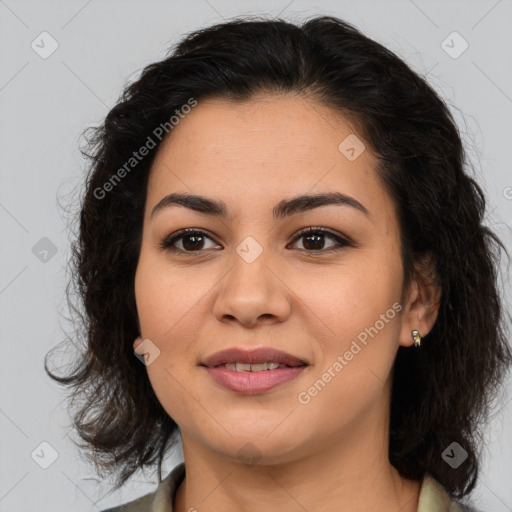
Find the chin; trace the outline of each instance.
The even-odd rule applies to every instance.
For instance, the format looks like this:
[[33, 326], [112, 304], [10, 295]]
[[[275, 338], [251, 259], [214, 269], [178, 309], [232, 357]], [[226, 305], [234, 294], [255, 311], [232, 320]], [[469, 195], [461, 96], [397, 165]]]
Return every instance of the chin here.
[[[244, 435], [231, 436], [225, 436], [221, 442], [217, 443], [210, 441], [205, 443], [210, 445], [213, 450], [229, 459], [237, 461], [248, 466], [255, 465], [276, 465], [291, 462], [297, 458], [297, 453], [302, 453], [300, 445], [294, 437], [284, 431], [279, 434], [268, 429], [265, 434], [257, 434], [249, 428], [244, 427], [238, 432], [244, 432]], [[269, 435], [268, 436], [268, 432], [273, 432]]]

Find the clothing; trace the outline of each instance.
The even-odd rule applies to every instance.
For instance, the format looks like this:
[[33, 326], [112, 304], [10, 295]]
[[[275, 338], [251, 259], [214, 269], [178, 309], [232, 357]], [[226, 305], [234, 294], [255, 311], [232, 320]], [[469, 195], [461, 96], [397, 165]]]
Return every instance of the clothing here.
[[[102, 512], [173, 512], [173, 505], [176, 491], [185, 477], [185, 467], [184, 463], [179, 463], [160, 484], [155, 491], [123, 505], [105, 510]], [[419, 501], [417, 512], [479, 512], [474, 509], [461, 505], [450, 499], [449, 495], [443, 487], [432, 476], [427, 474], [424, 479], [420, 491]]]

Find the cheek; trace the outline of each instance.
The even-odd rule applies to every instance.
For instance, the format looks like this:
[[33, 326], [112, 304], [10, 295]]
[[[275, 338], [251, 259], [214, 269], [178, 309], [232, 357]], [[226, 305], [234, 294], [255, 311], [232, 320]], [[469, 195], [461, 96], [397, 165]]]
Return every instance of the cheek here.
[[194, 278], [187, 272], [170, 269], [162, 259], [152, 258], [150, 253], [142, 251], [135, 277], [135, 296], [142, 337], [150, 340], [158, 347], [159, 355], [146, 369], [153, 389], [159, 401], [170, 416], [182, 423], [187, 421], [188, 414], [184, 404], [183, 396], [190, 387], [190, 363], [194, 361], [197, 340], [201, 323], [193, 322], [193, 317], [201, 314], [202, 303], [200, 299], [204, 298], [210, 287], [200, 279]]
[[382, 271], [382, 266], [374, 268], [368, 264], [359, 268], [351, 267], [350, 271], [340, 272], [337, 278], [325, 282], [325, 286], [316, 294], [308, 293], [307, 305], [315, 312], [316, 324], [321, 333], [317, 336], [318, 350], [317, 364], [297, 398], [304, 409], [308, 421], [319, 429], [329, 430], [320, 418], [325, 418], [326, 413], [331, 418], [334, 430], [340, 423], [356, 421], [358, 417], [378, 403], [384, 404], [383, 397], [397, 351], [397, 341], [400, 328], [399, 314], [402, 308], [400, 302], [400, 277], [399, 270], [388, 268], [387, 272]]
[[142, 251], [135, 277], [135, 294], [137, 310], [141, 326], [142, 335], [151, 338], [164, 342], [173, 335], [175, 328], [179, 328], [179, 322], [186, 321], [186, 315], [190, 313], [198, 302], [208, 291], [208, 286], [196, 275], [181, 269], [173, 268], [166, 264], [165, 259], [154, 257], [149, 251]]
[[[307, 406], [310, 413], [328, 410], [342, 410], [350, 414], [356, 414], [380, 398], [390, 374], [398, 346], [397, 342], [400, 330], [400, 312], [402, 308], [400, 301], [402, 279], [401, 272], [401, 261], [395, 253], [389, 253], [385, 259], [383, 251], [366, 251], [364, 257], [354, 258], [351, 262], [327, 278], [323, 277], [314, 293], [312, 287], [302, 286], [301, 292], [308, 306], [315, 314], [310, 317], [316, 326], [317, 358], [318, 364], [308, 384], [311, 388], [303, 389], [305, 402], [309, 399], [315, 402]], [[356, 395], [359, 401], [354, 403]]]
[[346, 340], [353, 337], [366, 328], [374, 324], [395, 302], [399, 301], [401, 293], [401, 270], [400, 261], [396, 261], [395, 257], [390, 257], [386, 260], [375, 253], [367, 253], [362, 257], [356, 256], [348, 263], [324, 274], [318, 273], [313, 277], [311, 271], [306, 279], [296, 279], [294, 285], [294, 291], [317, 316], [316, 322], [320, 325], [324, 324], [324, 330], [332, 337]]

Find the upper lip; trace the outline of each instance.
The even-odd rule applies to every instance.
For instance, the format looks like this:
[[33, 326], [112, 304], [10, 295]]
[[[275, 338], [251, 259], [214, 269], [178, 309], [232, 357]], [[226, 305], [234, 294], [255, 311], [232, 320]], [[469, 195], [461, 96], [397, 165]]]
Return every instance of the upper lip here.
[[290, 366], [300, 366], [307, 365], [307, 362], [286, 352], [268, 347], [263, 347], [255, 349], [246, 349], [233, 347], [217, 352], [212, 355], [207, 357], [200, 362], [200, 365], [208, 367], [214, 367], [223, 365], [227, 363], [236, 363], [255, 364], [269, 362], [284, 364]]

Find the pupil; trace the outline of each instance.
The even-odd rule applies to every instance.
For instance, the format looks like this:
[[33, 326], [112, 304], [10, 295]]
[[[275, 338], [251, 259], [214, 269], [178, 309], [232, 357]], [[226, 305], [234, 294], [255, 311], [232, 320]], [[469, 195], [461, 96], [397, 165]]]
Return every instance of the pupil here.
[[[315, 250], [317, 250], [322, 249], [323, 245], [323, 236], [325, 235], [319, 234], [321, 235], [318, 234], [314, 235], [307, 235], [303, 243], [305, 248], [309, 248]], [[305, 241], [310, 240], [312, 239], [316, 239], [317, 240], [313, 242], [313, 247], [308, 247], [308, 242]]]
[[[306, 249], [319, 250], [323, 248], [324, 240], [323, 241], [324, 234], [312, 234], [310, 235], [306, 235], [304, 239], [304, 246]], [[202, 243], [204, 243], [203, 236], [201, 235], [189, 235], [183, 238], [183, 245], [186, 250], [191, 250], [198, 249], [202, 248]]]
[[[200, 244], [205, 241], [200, 239], [204, 238], [200, 234], [199, 236], [195, 235], [189, 235], [183, 238], [183, 245], [186, 250], [191, 250], [199, 248], [202, 248], [197, 244], [201, 245]], [[189, 240], [194, 240], [196, 241], [191, 244], [186, 241], [191, 241]]]

